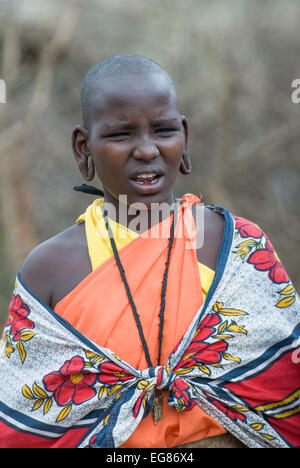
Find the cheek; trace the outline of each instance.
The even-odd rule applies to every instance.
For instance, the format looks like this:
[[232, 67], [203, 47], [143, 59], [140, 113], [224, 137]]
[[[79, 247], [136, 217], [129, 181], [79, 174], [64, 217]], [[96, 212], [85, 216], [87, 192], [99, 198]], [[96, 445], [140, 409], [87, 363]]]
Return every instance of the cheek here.
[[124, 172], [124, 162], [122, 158], [117, 156], [111, 155], [102, 154], [100, 158], [95, 158], [94, 165], [95, 163], [95, 169], [97, 174], [103, 185], [107, 187], [111, 187], [112, 189], [116, 189], [122, 185], [122, 175]]
[[173, 156], [173, 158], [181, 158], [182, 155], [185, 149], [185, 139], [183, 135], [180, 135], [176, 137], [178, 138], [169, 138], [171, 139], [166, 138], [166, 139], [160, 142], [160, 147], [163, 153], [164, 153], [169, 156], [167, 157], [169, 158]]
[[163, 155], [164, 153], [165, 160], [171, 170], [174, 169], [174, 171], [178, 169], [180, 164], [181, 159], [185, 148], [184, 141], [180, 140], [176, 142], [171, 142], [161, 145], [161, 150]]
[[112, 151], [109, 147], [102, 145], [97, 145], [93, 148], [94, 162], [95, 166], [99, 171], [107, 173], [109, 172], [109, 169], [116, 165], [118, 165], [118, 161], [121, 159], [117, 157], [117, 156], [116, 152]]

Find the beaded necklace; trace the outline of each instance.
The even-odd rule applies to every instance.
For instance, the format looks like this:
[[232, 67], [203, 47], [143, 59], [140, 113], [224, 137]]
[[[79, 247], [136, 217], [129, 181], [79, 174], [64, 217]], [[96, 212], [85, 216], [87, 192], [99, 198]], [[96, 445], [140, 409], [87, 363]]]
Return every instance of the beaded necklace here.
[[[106, 210], [102, 208], [105, 224], [110, 240], [111, 245], [118, 268], [122, 279], [138, 330], [145, 354], [146, 360], [149, 367], [154, 367], [150, 356], [149, 349], [144, 334], [141, 322], [127, 280], [123, 266], [121, 262], [114, 238], [108, 220], [108, 215]], [[159, 345], [157, 361], [157, 365], [160, 365], [163, 333], [164, 321], [165, 299], [167, 284], [167, 280], [169, 268], [171, 253], [174, 241], [174, 236], [177, 214], [177, 201], [176, 199], [175, 207], [171, 212], [171, 216], [173, 213], [173, 218], [170, 233], [167, 258], [162, 284], [161, 293], [161, 299], [159, 317], [159, 331], [158, 335]], [[162, 394], [158, 394], [154, 397], [153, 406], [153, 416], [155, 425], [162, 417], [161, 400]]]

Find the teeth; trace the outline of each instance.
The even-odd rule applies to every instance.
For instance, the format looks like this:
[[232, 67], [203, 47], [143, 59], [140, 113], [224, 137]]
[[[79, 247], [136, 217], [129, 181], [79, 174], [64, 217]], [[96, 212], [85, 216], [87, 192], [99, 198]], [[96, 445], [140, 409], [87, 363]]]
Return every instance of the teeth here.
[[137, 176], [136, 178], [151, 178], [156, 176], [156, 174], [154, 173], [151, 173], [147, 174], [142, 174]]

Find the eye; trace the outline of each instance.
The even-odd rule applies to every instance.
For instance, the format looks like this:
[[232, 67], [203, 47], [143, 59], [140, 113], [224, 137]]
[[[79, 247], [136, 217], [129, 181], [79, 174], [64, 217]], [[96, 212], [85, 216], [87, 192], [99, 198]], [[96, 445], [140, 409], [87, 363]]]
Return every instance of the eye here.
[[166, 136], [166, 137], [171, 136], [179, 130], [177, 128], [173, 128], [169, 127], [170, 128], [161, 128], [156, 130], [156, 134], [158, 134], [163, 137]]
[[105, 136], [106, 139], [109, 139], [115, 141], [122, 141], [127, 139], [130, 138], [130, 133], [128, 132], [117, 132]]

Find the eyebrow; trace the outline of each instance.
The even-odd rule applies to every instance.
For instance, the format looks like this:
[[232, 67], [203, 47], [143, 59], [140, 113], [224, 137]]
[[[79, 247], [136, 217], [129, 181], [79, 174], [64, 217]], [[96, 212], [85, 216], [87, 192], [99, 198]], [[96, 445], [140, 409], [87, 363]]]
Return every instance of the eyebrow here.
[[177, 118], [173, 118], [167, 119], [169, 118], [162, 118], [164, 119], [159, 119], [154, 121], [152, 125], [155, 127], [166, 126], [174, 124], [179, 124], [179, 119]]
[[125, 123], [119, 123], [108, 125], [110, 124], [104, 124], [103, 127], [103, 131], [114, 131], [129, 130], [133, 129], [137, 126], [130, 124], [132, 123], [123, 122]]
[[[135, 129], [136, 127], [137, 126], [129, 122], [122, 122], [124, 123], [119, 122], [121, 123], [111, 124], [104, 124], [103, 127], [103, 131], [118, 131]], [[164, 119], [159, 119], [152, 122], [151, 125], [154, 127], [159, 127], [177, 124], [178, 126], [179, 122], [180, 121], [176, 118], [162, 118]]]

